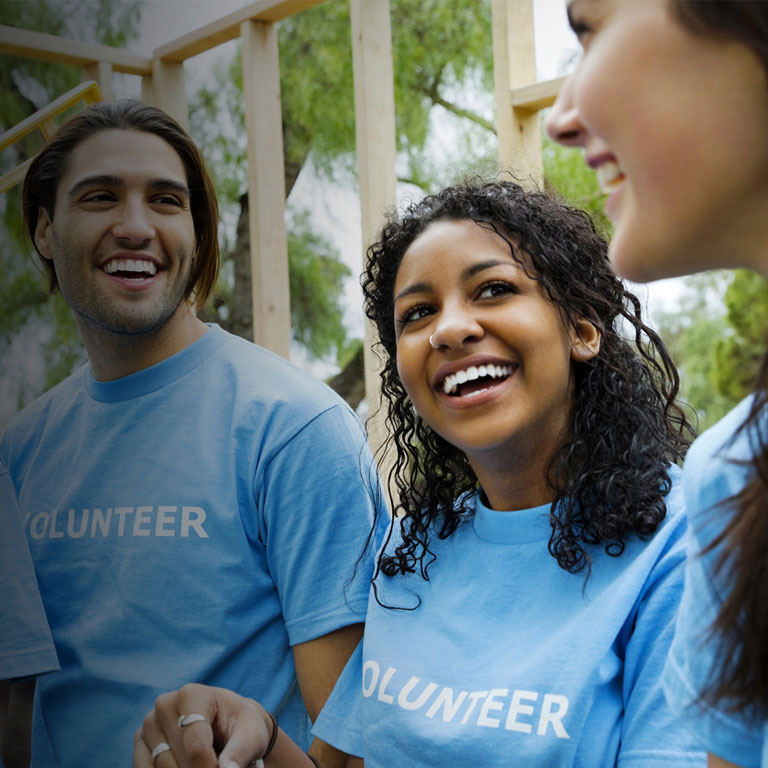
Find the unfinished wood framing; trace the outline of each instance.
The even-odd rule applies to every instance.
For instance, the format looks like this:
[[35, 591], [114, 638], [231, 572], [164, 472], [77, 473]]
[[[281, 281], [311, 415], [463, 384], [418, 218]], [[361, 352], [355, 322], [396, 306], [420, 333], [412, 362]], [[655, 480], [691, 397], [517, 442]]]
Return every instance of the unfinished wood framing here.
[[151, 77], [142, 77], [142, 101], [164, 110], [180, 123], [184, 128], [188, 130], [189, 118], [183, 64], [154, 58]]
[[7, 54], [74, 66], [83, 68], [96, 62], [108, 62], [116, 72], [138, 75], [149, 75], [152, 71], [152, 59], [135, 55], [124, 50], [102, 45], [90, 44], [61, 37], [0, 25], [0, 52]]
[[247, 20], [241, 24], [243, 79], [248, 160], [249, 229], [250, 238], [254, 341], [284, 356], [289, 357], [291, 335], [287, 237], [285, 222], [285, 189], [277, 30], [273, 23]]
[[242, 23], [249, 21], [276, 22], [320, 3], [324, 0], [260, 0], [188, 33], [155, 49], [153, 53], [154, 57], [169, 61], [180, 62], [239, 37]]
[[509, 170], [527, 186], [537, 187], [541, 185], [543, 173], [541, 158], [541, 130], [538, 107], [531, 108], [525, 103], [514, 104], [513, 93], [518, 89], [536, 82], [533, 6], [533, 0], [492, 0], [492, 17], [497, 128], [500, 166]]
[[[383, 222], [384, 214], [396, 204], [396, 149], [394, 84], [389, 0], [350, 0], [358, 174], [359, 179], [363, 252], [374, 240]], [[366, 320], [365, 359], [366, 398], [370, 417], [368, 425], [368, 438], [375, 452], [383, 442], [385, 437], [384, 415], [381, 407], [380, 372], [381, 366], [372, 348], [375, 336], [371, 323]]]
[[84, 82], [93, 81], [97, 83], [104, 101], [113, 101], [112, 80], [112, 66], [110, 62], [106, 61], [99, 61], [83, 66], [80, 80]]

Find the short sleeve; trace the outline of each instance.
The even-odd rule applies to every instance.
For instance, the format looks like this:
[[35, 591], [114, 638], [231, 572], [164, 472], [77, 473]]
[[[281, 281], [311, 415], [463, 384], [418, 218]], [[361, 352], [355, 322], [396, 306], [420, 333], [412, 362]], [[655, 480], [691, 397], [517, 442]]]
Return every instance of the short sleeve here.
[[374, 503], [381, 503], [377, 471], [361, 425], [351, 411], [337, 406], [322, 412], [293, 436], [271, 461], [264, 474], [262, 487], [258, 489], [269, 568], [278, 590], [291, 646], [305, 642], [347, 625], [364, 621], [373, 562], [373, 546], [365, 547], [372, 530]]
[[362, 720], [362, 708], [364, 701], [362, 693], [362, 675], [363, 641], [361, 641], [347, 663], [324, 707], [316, 720], [312, 729], [313, 736], [321, 739], [335, 748], [354, 756], [363, 757]]
[[59, 663], [38, 587], [30, 552], [24, 531], [14, 488], [5, 464], [0, 459], [0, 540], [2, 544], [2, 555], [0, 559], [0, 582], [3, 586], [3, 598], [0, 606], [0, 680], [40, 674], [58, 669]]

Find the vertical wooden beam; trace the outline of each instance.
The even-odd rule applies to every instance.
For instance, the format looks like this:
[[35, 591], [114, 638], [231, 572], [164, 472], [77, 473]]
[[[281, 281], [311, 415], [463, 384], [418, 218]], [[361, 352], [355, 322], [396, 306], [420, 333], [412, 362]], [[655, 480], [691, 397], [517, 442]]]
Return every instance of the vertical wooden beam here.
[[[356, 139], [361, 205], [363, 251], [373, 242], [383, 222], [383, 214], [396, 204], [396, 152], [394, 87], [389, 0], [350, 0], [356, 127]], [[381, 367], [372, 350], [374, 335], [372, 327], [366, 322], [365, 364], [366, 396], [371, 417], [368, 426], [369, 440], [375, 451], [386, 437], [383, 416], [379, 411], [381, 401], [379, 372]]]
[[512, 102], [511, 89], [531, 84], [536, 82], [536, 71], [534, 33], [533, 0], [492, 0], [492, 16], [496, 110], [499, 161], [502, 167], [508, 169], [527, 186], [536, 187], [541, 186], [543, 175], [541, 153], [542, 149], [541, 126], [538, 110], [515, 108]]
[[97, 61], [82, 67], [81, 82], [88, 81], [95, 81], [98, 85], [104, 101], [113, 101], [112, 78], [112, 66], [110, 62], [104, 61]]
[[249, 216], [254, 342], [288, 358], [290, 350], [291, 332], [287, 237], [285, 222], [285, 180], [277, 30], [274, 23], [247, 20], [241, 26], [243, 79], [247, 139]]
[[151, 77], [142, 77], [142, 100], [168, 113], [174, 118], [187, 130], [189, 125], [189, 118], [185, 84], [183, 62], [172, 62], [159, 59], [153, 59]]

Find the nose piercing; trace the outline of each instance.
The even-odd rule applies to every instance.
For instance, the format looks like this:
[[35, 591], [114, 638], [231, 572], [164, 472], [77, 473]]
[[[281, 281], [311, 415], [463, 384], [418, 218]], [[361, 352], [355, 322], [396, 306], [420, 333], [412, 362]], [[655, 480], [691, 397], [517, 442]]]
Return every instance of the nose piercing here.
[[439, 344], [435, 344], [433, 340], [434, 334], [432, 334], [431, 336], [430, 334], [429, 341], [430, 345], [435, 349], [437, 349], [439, 348]]

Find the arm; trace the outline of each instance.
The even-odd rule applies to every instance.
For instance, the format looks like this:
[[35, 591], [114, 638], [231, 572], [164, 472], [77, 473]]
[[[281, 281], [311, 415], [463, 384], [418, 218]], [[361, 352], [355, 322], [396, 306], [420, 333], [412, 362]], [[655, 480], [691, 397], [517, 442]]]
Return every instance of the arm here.
[[713, 753], [708, 753], [708, 768], [741, 768], [733, 763], [727, 761], [712, 754]]
[[2, 748], [0, 752], [1, 765], [7, 768], [19, 768], [29, 765], [30, 757], [31, 728], [35, 683], [35, 677], [18, 681], [0, 681], [0, 735], [2, 735]]
[[[363, 624], [355, 624], [340, 629], [313, 640], [294, 646], [293, 651], [299, 685], [310, 718], [314, 721], [319, 713], [348, 659], [362, 637]], [[308, 752], [319, 760], [323, 768], [344, 768], [346, 755], [320, 740], [315, 739]]]
[[[146, 717], [134, 740], [133, 768], [232, 768], [233, 764], [245, 768], [263, 757], [273, 734], [273, 722], [269, 714], [255, 701], [241, 696], [229, 690], [189, 683], [181, 689], [159, 696], [154, 708]], [[264, 762], [264, 768], [314, 768], [312, 761], [279, 727], [274, 744]], [[208, 720], [196, 722], [183, 728], [178, 724], [180, 714], [202, 714]], [[151, 750], [161, 743], [166, 743], [171, 749], [160, 754], [153, 760]], [[217, 758], [214, 745], [220, 746], [221, 751]], [[339, 766], [345, 766], [343, 755]]]

